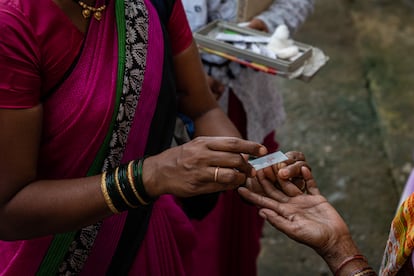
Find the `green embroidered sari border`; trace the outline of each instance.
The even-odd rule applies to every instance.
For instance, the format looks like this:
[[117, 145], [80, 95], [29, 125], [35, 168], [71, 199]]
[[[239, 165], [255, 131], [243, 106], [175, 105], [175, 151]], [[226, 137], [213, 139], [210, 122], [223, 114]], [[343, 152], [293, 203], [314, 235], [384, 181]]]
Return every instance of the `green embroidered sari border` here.
[[101, 172], [102, 166], [108, 150], [117, 115], [119, 110], [120, 101], [122, 93], [123, 85], [123, 79], [125, 67], [126, 49], [125, 50], [126, 44], [125, 40], [126, 34], [126, 29], [125, 14], [124, 1], [116, 1], [116, 7], [115, 11], [118, 35], [118, 64], [117, 83], [116, 92], [115, 107], [110, 127], [106, 136], [103, 144], [99, 151], [97, 156], [89, 171], [88, 175], [94, 175]]
[[[125, 70], [125, 58], [126, 54], [125, 45], [125, 37], [126, 29], [124, 1], [116, 1], [115, 5], [116, 9], [115, 9], [118, 37], [118, 55], [119, 53], [117, 79], [115, 106], [110, 126], [108, 132], [100, 149], [94, 161], [87, 174], [87, 176], [95, 175], [101, 172], [104, 160], [107, 154], [112, 134], [119, 108], [121, 95], [122, 95], [124, 70]], [[56, 275], [61, 264], [70, 246], [78, 232], [72, 232], [64, 233], [55, 235], [47, 252], [36, 274], [37, 275]]]

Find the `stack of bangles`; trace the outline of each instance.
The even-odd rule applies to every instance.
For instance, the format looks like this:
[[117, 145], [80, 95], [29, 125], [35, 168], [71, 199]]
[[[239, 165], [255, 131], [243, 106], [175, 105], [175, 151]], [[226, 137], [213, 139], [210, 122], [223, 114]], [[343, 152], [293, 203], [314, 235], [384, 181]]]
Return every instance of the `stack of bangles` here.
[[132, 161], [126, 165], [122, 165], [116, 168], [112, 171], [107, 171], [102, 174], [101, 184], [101, 188], [106, 204], [113, 213], [119, 213], [128, 209], [135, 208], [147, 205], [153, 201], [153, 200], [147, 193], [143, 184], [142, 175], [142, 170], [144, 158]]
[[[366, 258], [362, 255], [361, 254], [357, 254], [349, 257], [344, 260], [338, 267], [333, 276], [337, 276], [341, 275], [340, 272], [345, 266], [353, 261], [358, 260], [359, 260], [363, 261], [367, 263], [367, 262]], [[375, 276], [377, 275], [375, 271], [370, 266], [366, 266], [358, 269], [349, 274], [351, 276]]]

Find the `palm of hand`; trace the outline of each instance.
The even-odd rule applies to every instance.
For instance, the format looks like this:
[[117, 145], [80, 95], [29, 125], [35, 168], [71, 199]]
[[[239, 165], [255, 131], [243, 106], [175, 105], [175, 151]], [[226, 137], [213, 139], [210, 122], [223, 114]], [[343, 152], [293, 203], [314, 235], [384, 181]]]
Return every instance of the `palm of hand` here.
[[309, 246], [320, 252], [324, 252], [330, 248], [343, 236], [349, 234], [348, 229], [343, 220], [338, 213], [328, 201], [322, 195], [302, 195], [289, 198], [287, 202], [278, 204], [278, 208], [267, 209], [262, 209], [261, 212], [265, 212], [268, 221], [276, 228], [283, 232], [291, 238], [299, 242]]

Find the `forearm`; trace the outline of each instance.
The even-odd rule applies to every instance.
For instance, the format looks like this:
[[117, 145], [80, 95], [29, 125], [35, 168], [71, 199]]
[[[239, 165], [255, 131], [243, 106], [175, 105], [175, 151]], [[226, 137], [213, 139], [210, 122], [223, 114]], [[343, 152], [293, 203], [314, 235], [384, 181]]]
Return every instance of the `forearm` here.
[[207, 80], [196, 45], [193, 43], [190, 47], [174, 59], [177, 81], [177, 87], [179, 95], [179, 107], [180, 111], [191, 118], [195, 125], [195, 136], [228, 136], [241, 137], [240, 134], [224, 112], [222, 111], [209, 87]]
[[34, 182], [26, 186], [17, 193], [7, 202], [2, 205], [0, 209], [0, 217], [2, 222], [0, 225], [0, 239], [7, 240], [26, 239], [50, 234], [76, 230], [84, 226], [95, 223], [112, 214], [106, 204], [100, 188], [101, 180], [101, 175], [98, 176], [68, 180], [61, 180], [57, 181], [51, 180]]
[[39, 156], [39, 151], [43, 118], [43, 107], [39, 105], [29, 109], [0, 109], [0, 127], [6, 131], [1, 132], [0, 141], [0, 239], [4, 240], [25, 239], [55, 233], [74, 230], [86, 225], [94, 223], [111, 214], [105, 203], [100, 187], [101, 180], [100, 176], [68, 180], [38, 180], [38, 160], [47, 157]]
[[194, 120], [195, 128], [195, 136], [226, 136], [237, 137], [242, 138], [239, 132], [231, 121], [221, 108], [217, 107], [210, 110]]

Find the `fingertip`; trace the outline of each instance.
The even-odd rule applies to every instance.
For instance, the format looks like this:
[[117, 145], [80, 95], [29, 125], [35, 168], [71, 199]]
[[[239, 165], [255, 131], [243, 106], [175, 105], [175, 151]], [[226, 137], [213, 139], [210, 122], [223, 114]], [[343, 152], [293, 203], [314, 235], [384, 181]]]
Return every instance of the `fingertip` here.
[[266, 155], [268, 152], [267, 148], [265, 146], [261, 145], [259, 149], [259, 152], [260, 156]]
[[310, 178], [312, 177], [311, 172], [308, 167], [304, 166], [302, 166], [301, 169], [302, 174], [304, 178]]
[[242, 194], [247, 190], [247, 188], [243, 186], [239, 186], [237, 189], [238, 192]]
[[286, 179], [289, 175], [289, 171], [287, 169], [281, 168], [278, 172], [279, 177], [284, 178], [282, 179]]
[[267, 220], [267, 214], [265, 210], [264, 209], [260, 209], [262, 210], [259, 210], [259, 216], [264, 219]]

